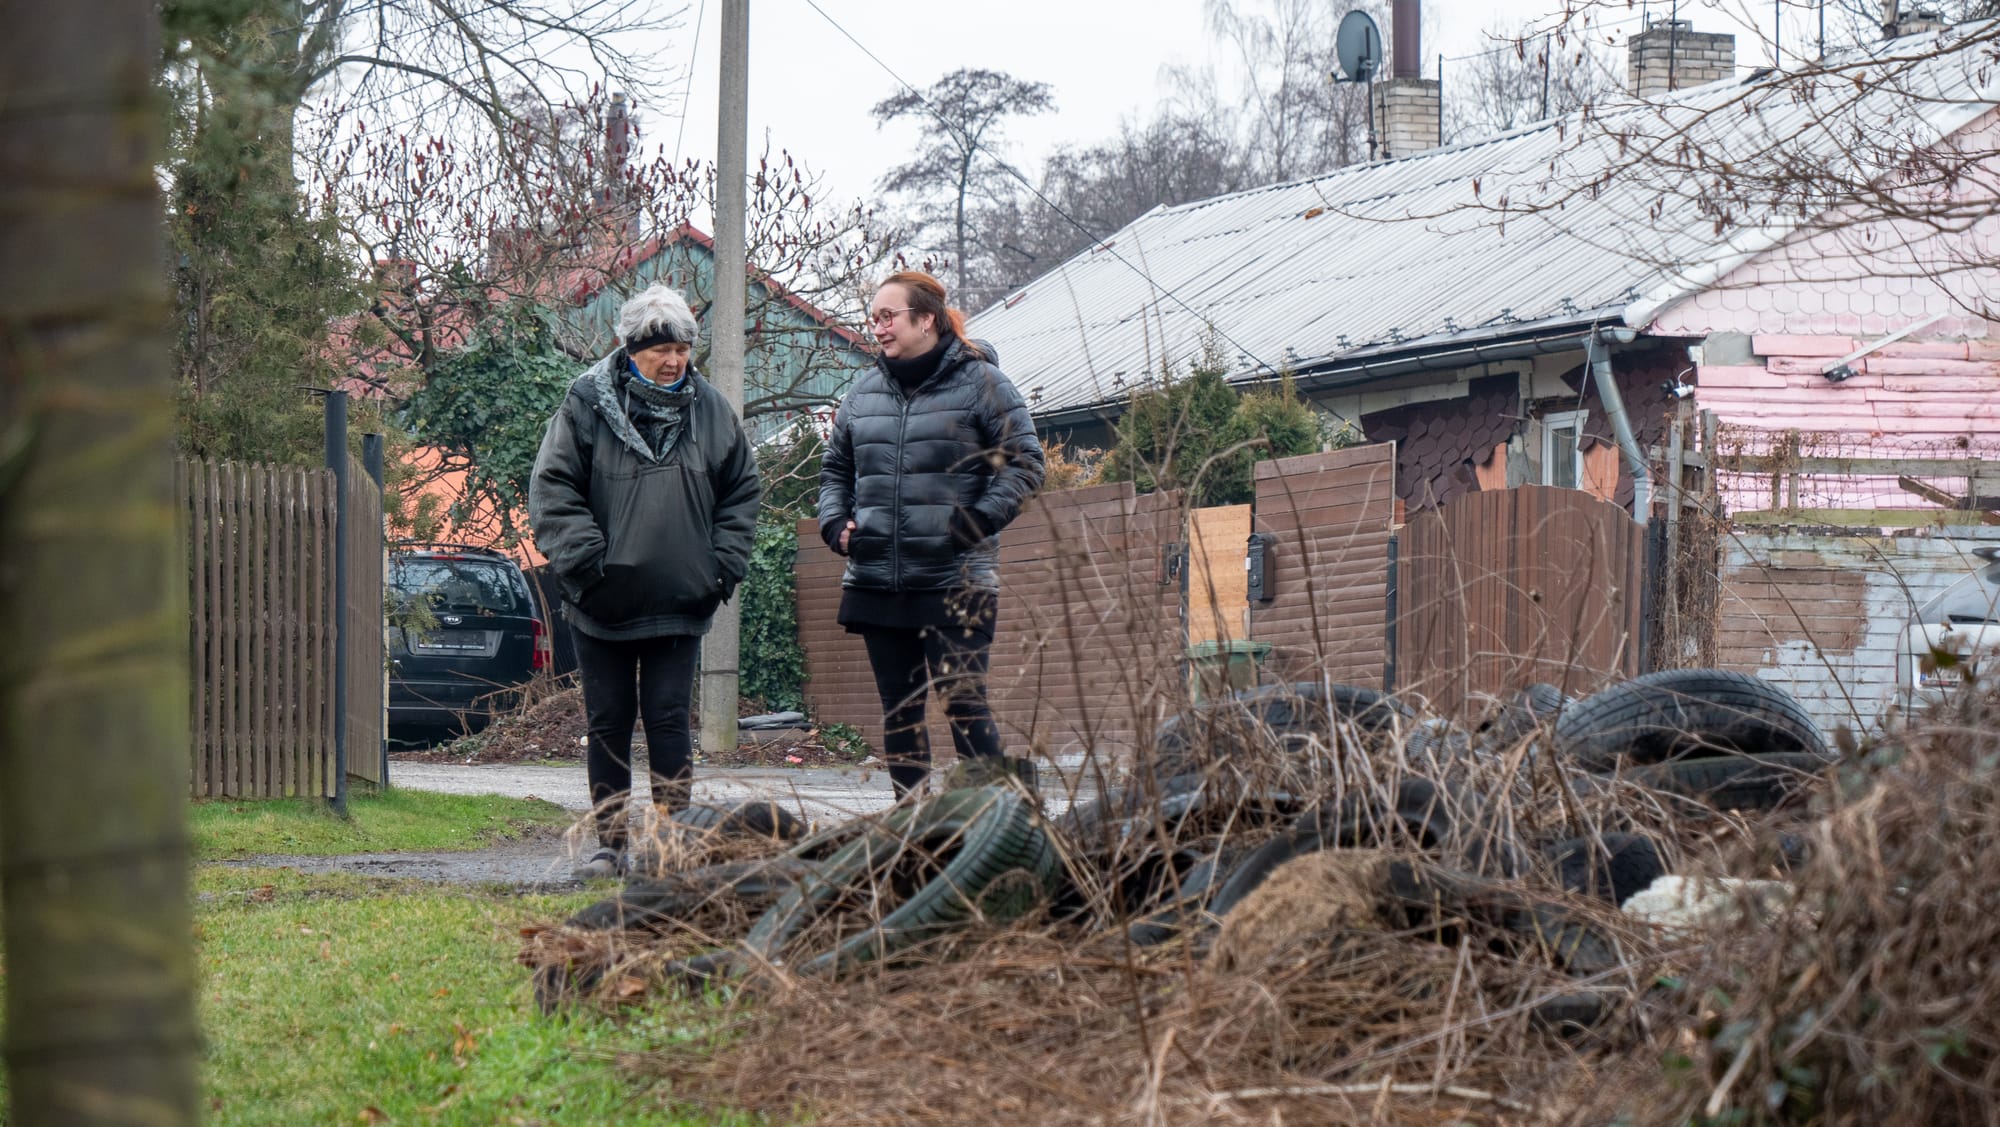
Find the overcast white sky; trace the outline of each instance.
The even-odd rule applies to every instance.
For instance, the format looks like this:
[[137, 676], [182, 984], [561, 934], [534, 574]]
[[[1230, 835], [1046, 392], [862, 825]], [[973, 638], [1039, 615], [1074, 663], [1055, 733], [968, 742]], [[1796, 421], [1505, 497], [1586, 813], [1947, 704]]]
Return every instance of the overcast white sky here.
[[[1201, 0], [1013, 0], [1005, 4], [943, 2], [913, 4], [883, 0], [816, 0], [823, 10], [903, 78], [921, 89], [958, 67], [978, 66], [1053, 84], [1058, 113], [1010, 123], [1008, 156], [1032, 176], [1042, 156], [1057, 143], [1089, 143], [1112, 135], [1122, 117], [1145, 118], [1168, 89], [1162, 73], [1172, 64], [1228, 66], [1231, 50], [1207, 34]], [[916, 125], [906, 120], [878, 130], [868, 108], [897, 89], [895, 81], [804, 0], [754, 0], [751, 7], [750, 146], [753, 161], [768, 133], [774, 149], [787, 148], [821, 175], [833, 201], [870, 197], [883, 171], [907, 159], [917, 139]], [[681, 29], [663, 40], [658, 55], [662, 75], [692, 75], [681, 153], [707, 159], [715, 152], [720, 0], [690, 0]], [[1429, 0], [1424, 38], [1425, 76], [1434, 76], [1436, 55], [1459, 56], [1491, 47], [1481, 32], [1496, 24], [1516, 25], [1561, 8], [1561, 0]], [[1767, 55], [1744, 22], [1767, 22], [1775, 0], [1746, 5], [1739, 0], [1685, 0], [1680, 12], [1701, 30], [1737, 31], [1739, 63], [1750, 65]], [[681, 85], [664, 80], [654, 96], [665, 108], [646, 113], [645, 149], [662, 144], [671, 155], [680, 123], [671, 116]], [[1640, 7], [1635, 1], [1627, 16], [1621, 2], [1606, 10], [1621, 65], [1624, 35], [1639, 25]], [[1652, 2], [1654, 18], [1665, 16], [1669, 2]], [[1807, 9], [1801, 8], [1791, 21], [1803, 29]], [[1344, 12], [1347, 0], [1324, 0]]]

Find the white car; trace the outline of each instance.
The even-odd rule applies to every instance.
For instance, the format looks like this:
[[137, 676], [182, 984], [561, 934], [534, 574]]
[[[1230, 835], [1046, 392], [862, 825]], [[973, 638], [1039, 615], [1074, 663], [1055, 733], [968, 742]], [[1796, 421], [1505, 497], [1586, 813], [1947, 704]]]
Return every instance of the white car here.
[[1933, 702], [1960, 686], [1976, 671], [1990, 678], [2000, 675], [2000, 546], [1980, 546], [1972, 553], [1986, 563], [1919, 609], [1903, 633], [1898, 673], [1899, 692], [1906, 705], [1914, 707]]

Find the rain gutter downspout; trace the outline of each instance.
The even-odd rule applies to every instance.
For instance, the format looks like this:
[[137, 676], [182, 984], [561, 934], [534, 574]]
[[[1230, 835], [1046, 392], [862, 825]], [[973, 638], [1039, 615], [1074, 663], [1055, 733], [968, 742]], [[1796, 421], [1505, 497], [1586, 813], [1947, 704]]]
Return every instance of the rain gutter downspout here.
[[1610, 344], [1628, 343], [1637, 336], [1632, 329], [1604, 329], [1590, 335], [1586, 342], [1588, 365], [1606, 412], [1612, 424], [1616, 440], [1634, 481], [1633, 518], [1643, 528], [1649, 521], [1652, 485], [1647, 461], [1638, 443], [1616, 382], [1610, 359]]

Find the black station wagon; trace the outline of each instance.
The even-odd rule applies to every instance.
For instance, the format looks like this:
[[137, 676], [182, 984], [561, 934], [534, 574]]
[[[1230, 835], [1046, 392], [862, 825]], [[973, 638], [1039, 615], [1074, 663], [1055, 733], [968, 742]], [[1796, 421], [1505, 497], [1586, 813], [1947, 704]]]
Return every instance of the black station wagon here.
[[476, 730], [496, 713], [514, 705], [520, 687], [549, 665], [550, 636], [521, 568], [513, 559], [490, 549], [454, 546], [400, 548], [392, 552], [386, 591], [391, 613], [390, 634], [389, 727], [398, 740], [445, 732]]

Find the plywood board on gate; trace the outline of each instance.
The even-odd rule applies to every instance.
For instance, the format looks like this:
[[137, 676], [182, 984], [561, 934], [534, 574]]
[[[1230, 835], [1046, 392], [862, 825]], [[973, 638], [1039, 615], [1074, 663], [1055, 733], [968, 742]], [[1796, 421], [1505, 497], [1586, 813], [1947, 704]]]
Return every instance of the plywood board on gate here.
[[1188, 535], [1186, 621], [1188, 645], [1248, 636], [1247, 572], [1244, 565], [1246, 544], [1251, 531], [1253, 506], [1247, 504], [1194, 509], [1189, 516]]

